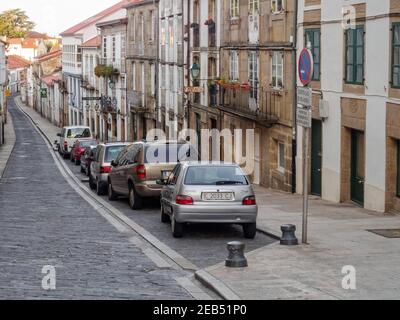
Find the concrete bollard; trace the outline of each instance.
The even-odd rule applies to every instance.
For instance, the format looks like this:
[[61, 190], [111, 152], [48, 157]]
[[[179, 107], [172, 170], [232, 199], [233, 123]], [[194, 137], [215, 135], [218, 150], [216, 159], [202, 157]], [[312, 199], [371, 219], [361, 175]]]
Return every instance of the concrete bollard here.
[[226, 267], [233, 268], [241, 268], [248, 267], [248, 263], [246, 258], [244, 254], [245, 248], [245, 244], [241, 242], [236, 241], [228, 243], [227, 248], [229, 252], [229, 255], [226, 261]]
[[283, 225], [281, 228], [282, 233], [283, 233], [280, 244], [282, 245], [291, 246], [295, 246], [299, 244], [298, 239], [297, 239], [295, 234], [296, 230], [296, 226], [294, 225]]

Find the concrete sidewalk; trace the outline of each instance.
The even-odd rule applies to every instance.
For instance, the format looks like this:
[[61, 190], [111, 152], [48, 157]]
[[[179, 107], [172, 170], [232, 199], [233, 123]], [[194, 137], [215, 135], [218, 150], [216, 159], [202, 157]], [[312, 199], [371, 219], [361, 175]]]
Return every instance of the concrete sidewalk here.
[[2, 145], [0, 145], [0, 180], [2, 177], [8, 162], [10, 156], [14, 148], [15, 142], [16, 142], [16, 138], [12, 119], [10, 115], [7, 118], [7, 124], [5, 125], [4, 136], [5, 143]]
[[[243, 299], [400, 299], [400, 239], [388, 239], [369, 232], [368, 229], [400, 229], [400, 216], [378, 214], [367, 211], [351, 204], [333, 204], [312, 197], [310, 201], [309, 236], [309, 245], [302, 245], [295, 247], [285, 247], [275, 244], [246, 254], [249, 261], [249, 267], [244, 269], [228, 269], [222, 263], [204, 270], [220, 281]], [[259, 208], [258, 228], [277, 237], [281, 236], [280, 226], [284, 224], [295, 224], [298, 229], [297, 235], [301, 240], [302, 197], [255, 186]], [[42, 118], [36, 111], [23, 105], [17, 97], [16, 102], [53, 140], [57, 140], [57, 134], [60, 130], [47, 120]], [[347, 291], [342, 288], [342, 268], [348, 265], [355, 266], [357, 273], [357, 290]]]
[[[310, 202], [309, 235], [309, 245], [302, 245], [295, 247], [286, 247], [276, 244], [248, 253], [249, 267], [244, 269], [230, 269], [220, 264], [205, 270], [219, 279], [243, 299], [400, 299], [400, 239], [392, 239], [381, 237], [366, 230], [373, 229], [400, 229], [400, 216], [379, 214], [367, 211], [351, 204], [335, 204], [312, 198]], [[282, 235], [279, 227], [284, 224], [295, 224], [298, 229], [297, 235], [301, 240], [302, 197], [270, 190], [255, 186], [257, 197], [260, 208], [258, 225], [260, 229], [278, 236]], [[345, 276], [342, 272], [343, 266], [354, 266], [356, 270], [357, 289], [349, 291], [342, 288], [342, 281]]]

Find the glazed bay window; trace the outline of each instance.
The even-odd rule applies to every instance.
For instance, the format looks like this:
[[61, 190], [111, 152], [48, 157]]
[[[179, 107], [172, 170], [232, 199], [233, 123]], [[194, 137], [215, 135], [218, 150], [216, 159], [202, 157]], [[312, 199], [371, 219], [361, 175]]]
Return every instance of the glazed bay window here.
[[400, 23], [394, 23], [393, 26], [392, 49], [392, 87], [396, 88], [400, 88]]
[[317, 29], [308, 29], [305, 31], [305, 35], [306, 45], [310, 44], [311, 48], [311, 51], [313, 55], [314, 63], [314, 70], [312, 78], [313, 81], [320, 81], [320, 69], [321, 71], [320, 64], [320, 37], [321, 33], [319, 28]]
[[345, 79], [347, 83], [352, 84], [362, 85], [364, 82], [364, 26], [358, 26], [354, 29], [348, 29], [346, 32], [346, 77]]
[[239, 0], [230, 0], [230, 15], [231, 19], [239, 18]]
[[282, 89], [283, 87], [283, 53], [281, 52], [274, 52], [272, 55], [272, 79], [271, 86], [274, 88], [278, 89]]
[[284, 11], [284, 3], [283, 5], [284, 0], [271, 0], [271, 12], [274, 14], [280, 13]]
[[233, 50], [230, 54], [230, 80], [235, 81], [239, 79], [239, 59], [238, 52]]

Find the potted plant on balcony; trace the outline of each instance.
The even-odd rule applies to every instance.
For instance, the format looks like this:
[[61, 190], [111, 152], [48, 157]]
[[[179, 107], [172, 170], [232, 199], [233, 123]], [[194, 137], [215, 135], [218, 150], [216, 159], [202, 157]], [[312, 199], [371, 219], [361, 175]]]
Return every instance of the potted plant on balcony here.
[[241, 84], [241, 89], [244, 91], [250, 91], [251, 89], [251, 85], [247, 82]]

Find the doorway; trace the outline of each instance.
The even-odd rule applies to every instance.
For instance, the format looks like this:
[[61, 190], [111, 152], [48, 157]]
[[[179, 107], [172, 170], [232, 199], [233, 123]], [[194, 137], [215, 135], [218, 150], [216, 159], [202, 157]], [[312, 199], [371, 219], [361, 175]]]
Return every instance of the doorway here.
[[321, 197], [322, 195], [322, 158], [323, 154], [322, 145], [322, 121], [312, 119], [311, 155], [311, 194]]
[[356, 130], [352, 130], [351, 133], [351, 200], [360, 205], [364, 205], [364, 197], [365, 175], [365, 136], [364, 132]]

